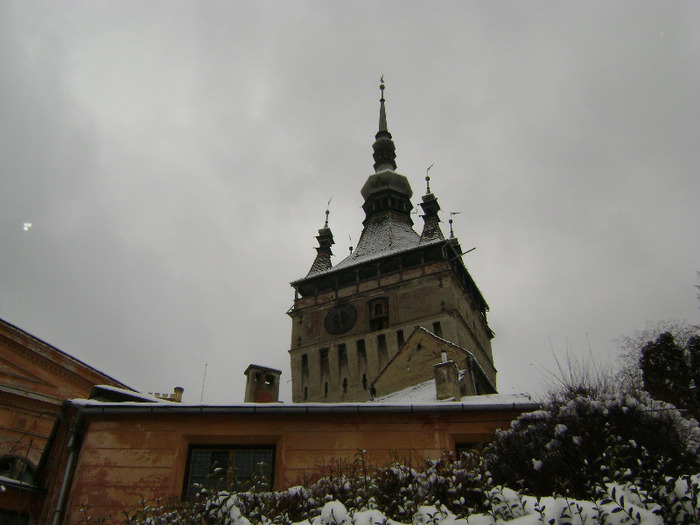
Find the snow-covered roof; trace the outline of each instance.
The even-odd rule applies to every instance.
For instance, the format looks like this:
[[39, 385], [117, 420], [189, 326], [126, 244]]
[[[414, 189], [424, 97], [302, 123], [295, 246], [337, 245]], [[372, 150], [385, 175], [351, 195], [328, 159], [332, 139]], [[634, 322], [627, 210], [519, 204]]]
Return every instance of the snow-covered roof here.
[[[333, 272], [380, 259], [390, 255], [397, 255], [408, 252], [419, 247], [427, 247], [431, 245], [438, 245], [445, 242], [444, 238], [420, 242], [418, 234], [409, 227], [410, 232], [398, 225], [400, 221], [390, 221], [384, 231], [376, 231], [368, 236], [363, 235], [358, 243], [358, 248], [351, 254], [334, 266], [320, 271], [316, 270], [305, 277], [292, 282], [292, 286], [309, 278], [314, 278], [324, 274], [329, 274]], [[363, 242], [364, 236], [368, 239]]]
[[150, 394], [146, 394], [128, 389], [124, 389], [107, 385], [94, 385], [91, 395], [91, 400], [93, 399], [102, 402], [124, 402], [126, 401], [142, 403], [161, 402], [170, 403]]
[[407, 404], [415, 405], [420, 404], [445, 403], [469, 405], [473, 406], [488, 405], [502, 405], [505, 407], [520, 404], [533, 404], [532, 398], [526, 394], [491, 394], [464, 396], [460, 399], [451, 399], [439, 401], [436, 398], [436, 389], [434, 379], [429, 380], [383, 396], [377, 397], [374, 403]]
[[357, 246], [353, 253], [335, 266], [337, 268], [348, 266], [366, 259], [371, 259], [377, 256], [382, 256], [394, 252], [417, 247], [421, 238], [413, 229], [407, 218], [391, 213], [373, 218], [364, 228]]

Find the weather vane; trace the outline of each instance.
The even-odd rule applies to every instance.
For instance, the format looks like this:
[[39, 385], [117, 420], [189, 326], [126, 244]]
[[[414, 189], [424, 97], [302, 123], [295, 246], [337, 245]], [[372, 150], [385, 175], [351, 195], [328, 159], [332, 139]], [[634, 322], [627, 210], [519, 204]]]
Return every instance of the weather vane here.
[[328, 226], [329, 210], [330, 204], [332, 200], [333, 197], [331, 197], [327, 203], [327, 208], [325, 211], [325, 222], [324, 227], [327, 228]]

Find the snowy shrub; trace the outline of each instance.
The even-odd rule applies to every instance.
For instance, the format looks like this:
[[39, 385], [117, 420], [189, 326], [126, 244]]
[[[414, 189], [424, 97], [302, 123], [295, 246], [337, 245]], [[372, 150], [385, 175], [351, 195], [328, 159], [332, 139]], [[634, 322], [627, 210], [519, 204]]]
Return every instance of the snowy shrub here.
[[592, 496], [592, 488], [612, 482], [625, 483], [630, 481], [643, 488], [662, 485], [667, 476], [676, 476], [697, 472], [699, 467], [700, 432], [696, 421], [685, 419], [672, 405], [654, 400], [643, 392], [635, 396], [608, 392], [587, 392], [584, 396], [571, 389], [567, 394], [547, 402], [541, 410], [523, 415], [514, 421], [509, 430], [498, 432], [490, 448], [487, 464], [495, 482], [524, 489], [540, 496], [555, 494], [582, 498]]
[[[197, 503], [185, 506], [176, 503], [144, 505], [144, 509], [122, 522], [131, 525], [247, 525], [251, 524], [322, 525], [491, 525], [511, 523], [522, 525], [550, 524], [589, 525], [659, 525], [663, 523], [683, 524], [700, 523], [700, 474], [665, 479], [663, 484], [648, 491], [632, 482], [600, 484], [593, 495], [583, 499], [553, 495], [535, 496], [502, 486], [484, 488], [482, 494], [485, 504], [482, 510], [473, 509], [465, 512], [455, 512], [445, 504], [438, 502], [418, 504], [414, 511], [400, 520], [393, 519], [382, 507], [362, 510], [347, 507], [337, 500], [321, 501], [314, 493], [316, 486], [307, 488], [295, 487], [283, 492], [259, 494], [264, 497], [255, 504], [267, 503], [270, 507], [257, 507], [257, 518], [248, 513], [246, 500], [252, 497], [252, 493], [201, 492]], [[306, 511], [290, 521], [289, 514], [274, 514], [274, 502], [287, 500], [291, 496], [304, 498]], [[419, 485], [436, 476], [437, 468], [426, 478], [426, 472], [392, 467], [390, 471], [401, 476], [407, 473]], [[78, 523], [119, 523], [111, 518], [93, 519], [86, 510], [85, 518]], [[446, 464], [438, 468], [446, 475], [452, 470]]]
[[337, 501], [330, 501], [324, 505], [319, 516], [312, 521], [312, 525], [351, 525], [352, 522], [347, 510], [343, 504]]
[[413, 515], [416, 511], [425, 494], [425, 490], [420, 481], [420, 474], [413, 468], [396, 463], [386, 468], [378, 470], [372, 480], [372, 487], [373, 501], [377, 508], [381, 508], [386, 515], [398, 520], [403, 520]]
[[442, 505], [454, 514], [462, 516], [483, 511], [487, 508], [488, 503], [486, 495], [487, 484], [482, 452], [476, 450], [466, 453], [462, 453], [456, 460], [450, 455], [444, 455], [439, 460], [427, 460], [427, 467], [421, 475], [421, 481], [423, 485], [425, 494], [422, 503], [428, 505]]

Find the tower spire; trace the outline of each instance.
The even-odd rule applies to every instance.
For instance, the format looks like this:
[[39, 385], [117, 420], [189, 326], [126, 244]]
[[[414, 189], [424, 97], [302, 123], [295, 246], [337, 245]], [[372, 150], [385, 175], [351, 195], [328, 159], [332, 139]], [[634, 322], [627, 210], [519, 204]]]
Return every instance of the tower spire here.
[[373, 146], [374, 152], [373, 157], [375, 161], [374, 166], [376, 173], [386, 169], [395, 170], [397, 166], [395, 160], [396, 156], [395, 147], [392, 136], [388, 130], [384, 94], [385, 85], [383, 75], [380, 80], [380, 104], [379, 127]]
[[384, 93], [385, 86], [383, 76], [380, 79], [380, 94], [381, 92], [380, 101], [380, 108], [379, 127], [379, 131], [388, 131], [387, 121], [386, 116]]

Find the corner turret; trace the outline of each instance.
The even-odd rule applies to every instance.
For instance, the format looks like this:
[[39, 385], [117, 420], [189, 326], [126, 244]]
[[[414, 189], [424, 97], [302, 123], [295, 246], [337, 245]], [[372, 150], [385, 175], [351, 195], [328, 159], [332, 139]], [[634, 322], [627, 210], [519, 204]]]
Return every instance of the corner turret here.
[[[424, 221], [424, 227], [420, 239], [420, 243], [430, 242], [436, 240], [444, 240], [445, 238], [439, 225], [439, 221], [438, 213], [441, 209], [437, 199], [430, 189], [430, 176], [426, 175], [426, 193], [422, 198], [420, 205], [423, 211], [422, 217]], [[431, 165], [428, 170], [433, 166]]]
[[306, 277], [329, 269], [332, 267], [331, 256], [333, 255], [331, 247], [334, 243], [334, 240], [332, 232], [328, 225], [329, 209], [325, 211], [326, 217], [324, 226], [318, 230], [318, 234], [316, 238], [319, 244], [317, 248], [317, 255]]

